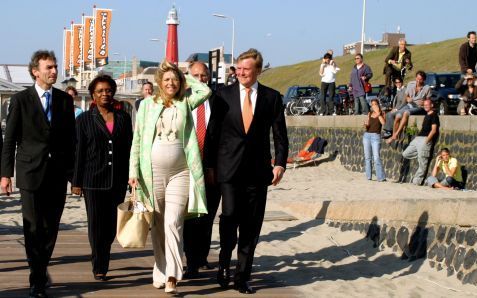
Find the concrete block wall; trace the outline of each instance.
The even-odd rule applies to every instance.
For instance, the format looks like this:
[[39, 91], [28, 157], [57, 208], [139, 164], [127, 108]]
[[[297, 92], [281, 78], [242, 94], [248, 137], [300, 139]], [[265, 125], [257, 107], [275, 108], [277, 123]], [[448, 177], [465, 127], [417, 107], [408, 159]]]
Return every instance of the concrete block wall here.
[[[294, 156], [302, 147], [307, 140], [315, 135], [328, 140], [327, 153], [337, 152], [341, 162], [346, 169], [359, 172], [364, 172], [364, 154], [362, 144], [362, 136], [364, 131], [362, 127], [365, 116], [303, 116], [299, 117], [287, 117], [287, 126], [290, 145], [290, 156]], [[440, 116], [441, 128], [439, 138], [434, 149], [434, 153], [428, 166], [430, 172], [435, 162], [435, 156], [440, 148], [447, 147], [451, 150], [451, 154], [457, 158], [467, 173], [467, 189], [477, 190], [477, 117], [451, 116]], [[401, 154], [405, 147], [409, 144], [413, 137], [406, 135], [403, 141], [389, 146], [383, 140], [381, 148], [381, 157], [384, 165], [387, 178], [404, 182], [409, 182], [417, 168], [417, 160], [407, 162], [403, 159]], [[422, 124], [422, 115], [410, 119], [410, 123], [416, 123], [419, 129]]]

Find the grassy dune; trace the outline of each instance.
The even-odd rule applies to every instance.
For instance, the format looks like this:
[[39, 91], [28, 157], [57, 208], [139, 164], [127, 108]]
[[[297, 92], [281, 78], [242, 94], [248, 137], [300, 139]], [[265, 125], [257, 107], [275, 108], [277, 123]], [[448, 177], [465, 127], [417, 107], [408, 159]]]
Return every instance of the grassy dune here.
[[[421, 45], [410, 46], [409, 48], [412, 53], [412, 58], [414, 66], [414, 70], [407, 75], [406, 81], [413, 80], [416, 70], [422, 70], [430, 72], [459, 71], [458, 56], [459, 46], [467, 40], [460, 38]], [[318, 73], [322, 58], [303, 62], [297, 64], [273, 68], [263, 73], [259, 78], [260, 82], [277, 90], [284, 94], [288, 87], [294, 85], [306, 85], [313, 84], [319, 86], [321, 81]], [[365, 63], [371, 67], [374, 75], [371, 84], [384, 84], [384, 77], [383, 72], [384, 60], [390, 49], [388, 49], [365, 53]], [[335, 57], [335, 61], [341, 70], [337, 75], [337, 84], [347, 84], [349, 80], [349, 75], [354, 62], [353, 55]]]

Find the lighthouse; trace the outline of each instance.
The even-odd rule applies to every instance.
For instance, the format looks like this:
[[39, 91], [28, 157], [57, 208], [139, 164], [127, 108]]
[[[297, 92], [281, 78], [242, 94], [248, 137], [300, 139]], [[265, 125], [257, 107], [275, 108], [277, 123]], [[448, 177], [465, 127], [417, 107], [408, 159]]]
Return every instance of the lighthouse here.
[[166, 53], [166, 58], [170, 63], [178, 64], [178, 47], [177, 28], [179, 24], [178, 16], [174, 5], [170, 11], [169, 10], [168, 17], [166, 23], [168, 26], [167, 44]]

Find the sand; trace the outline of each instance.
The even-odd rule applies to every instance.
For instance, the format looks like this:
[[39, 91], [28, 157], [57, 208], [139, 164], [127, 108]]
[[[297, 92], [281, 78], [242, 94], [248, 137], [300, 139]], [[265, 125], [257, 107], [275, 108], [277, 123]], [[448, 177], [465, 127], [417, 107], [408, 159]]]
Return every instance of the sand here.
[[[258, 281], [262, 276], [270, 274], [287, 285], [303, 293], [303, 297], [468, 297], [477, 296], [476, 286], [462, 285], [455, 276], [447, 277], [445, 270], [437, 271], [429, 266], [426, 260], [411, 262], [400, 260], [399, 256], [388, 249], [375, 248], [356, 231], [342, 232], [338, 229], [330, 227], [321, 221], [294, 214], [297, 220], [287, 221], [265, 221], [256, 253], [253, 278]], [[443, 191], [406, 184], [386, 182], [367, 181], [363, 173], [357, 173], [346, 171], [337, 160], [312, 167], [300, 168], [287, 170], [282, 183], [275, 187], [270, 187], [267, 206], [268, 211], [278, 210], [288, 212], [284, 206], [298, 200], [369, 200], [370, 196], [384, 200], [394, 199], [398, 196], [404, 198], [434, 199], [445, 198], [475, 198], [476, 192]], [[86, 217], [83, 199], [69, 196], [62, 219], [62, 229], [86, 230]], [[21, 228], [21, 215], [18, 194], [8, 198], [3, 197], [0, 202], [0, 229], [4, 233], [10, 229]], [[213, 252], [218, 253], [218, 225], [214, 225], [214, 230], [212, 247]]]

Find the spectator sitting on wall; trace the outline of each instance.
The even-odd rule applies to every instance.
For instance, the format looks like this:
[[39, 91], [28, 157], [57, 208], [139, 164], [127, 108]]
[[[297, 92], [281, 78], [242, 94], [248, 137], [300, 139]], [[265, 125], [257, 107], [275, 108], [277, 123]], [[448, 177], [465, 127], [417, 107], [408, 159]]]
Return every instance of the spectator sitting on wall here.
[[431, 97], [431, 88], [427, 85], [425, 83], [427, 75], [424, 71], [416, 71], [416, 80], [409, 83], [406, 89], [405, 95], [406, 97], [406, 105], [402, 107], [402, 118], [399, 122], [399, 124], [395, 124], [396, 129], [393, 132], [393, 136], [386, 141], [389, 145], [393, 141], [399, 139], [402, 131], [404, 130], [408, 123], [409, 115], [422, 115], [426, 114], [425, 109], [423, 105], [424, 100]]
[[394, 81], [395, 88], [394, 93], [392, 100], [393, 104], [393, 108], [392, 111], [386, 114], [386, 122], [383, 129], [383, 138], [386, 139], [392, 136], [393, 131], [397, 130], [403, 114], [407, 107], [407, 103], [405, 93], [406, 89], [401, 78], [396, 78]]
[[[427, 179], [427, 184], [431, 187], [450, 190], [453, 189], [463, 189], [464, 187], [463, 179], [462, 174], [461, 167], [457, 159], [451, 156], [448, 148], [443, 148], [440, 152], [436, 159], [436, 162], [431, 175]], [[445, 178], [440, 181], [437, 176], [440, 171], [441, 171], [445, 174]]]
[[459, 80], [455, 86], [455, 88], [459, 93], [462, 97], [459, 103], [457, 108], [457, 112], [461, 115], [465, 115], [470, 114], [469, 111], [471, 104], [477, 105], [477, 85], [476, 87], [477, 82], [475, 76], [472, 74], [467, 74]]

